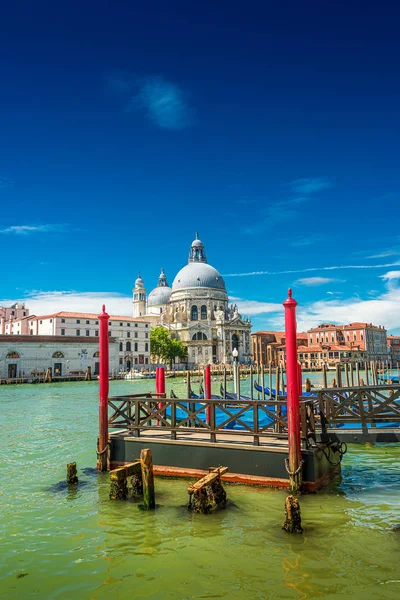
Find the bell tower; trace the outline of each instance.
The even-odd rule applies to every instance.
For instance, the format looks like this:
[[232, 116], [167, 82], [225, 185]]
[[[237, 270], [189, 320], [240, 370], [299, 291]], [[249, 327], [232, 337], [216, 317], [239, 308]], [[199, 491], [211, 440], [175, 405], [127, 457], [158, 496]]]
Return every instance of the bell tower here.
[[133, 291], [133, 317], [143, 317], [146, 313], [146, 291], [143, 280], [141, 277], [140, 272], [137, 277]]

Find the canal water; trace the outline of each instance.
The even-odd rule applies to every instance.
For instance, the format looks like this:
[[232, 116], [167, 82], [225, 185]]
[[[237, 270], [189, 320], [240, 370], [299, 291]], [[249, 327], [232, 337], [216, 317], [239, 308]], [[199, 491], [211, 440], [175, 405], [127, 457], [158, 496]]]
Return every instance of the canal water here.
[[[400, 596], [400, 447], [393, 445], [351, 445], [343, 460], [342, 479], [324, 491], [300, 498], [305, 535], [291, 536], [282, 531], [285, 491], [226, 485], [230, 505], [226, 510], [210, 515], [193, 515], [187, 511], [187, 481], [156, 478], [157, 511], [148, 513], [139, 509], [139, 502], [117, 502], [108, 500], [108, 475], [95, 472], [98, 401], [98, 382], [7, 386], [0, 387], [0, 449], [0, 598], [81, 599], [125, 598], [168, 599], [189, 599], [196, 598], [303, 599], [310, 598], [394, 599]], [[110, 395], [154, 390], [154, 381], [110, 382]], [[80, 483], [77, 488], [68, 490], [64, 484], [67, 462], [78, 461]], [[167, 391], [183, 392], [185, 384], [167, 379]], [[242, 380], [242, 393], [248, 392], [248, 380]], [[219, 382], [214, 382], [213, 393], [218, 393]]]

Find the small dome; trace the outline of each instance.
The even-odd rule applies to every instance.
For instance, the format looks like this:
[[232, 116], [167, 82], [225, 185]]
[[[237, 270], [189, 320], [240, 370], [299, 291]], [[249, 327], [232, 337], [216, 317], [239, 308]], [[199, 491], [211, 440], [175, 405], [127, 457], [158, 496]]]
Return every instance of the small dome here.
[[135, 288], [144, 288], [144, 283], [142, 278], [141, 277], [140, 273], [139, 272], [138, 277], [135, 282]]
[[153, 289], [150, 293], [148, 297], [148, 307], [162, 305], [167, 304], [170, 298], [172, 291], [169, 286], [158, 286]]
[[194, 247], [203, 247], [203, 243], [197, 238], [192, 242], [191, 246]]
[[181, 269], [176, 276], [172, 285], [172, 291], [188, 288], [209, 288], [221, 290], [226, 292], [226, 289], [224, 280], [220, 273], [213, 267], [207, 263], [199, 262], [188, 262], [190, 263]]

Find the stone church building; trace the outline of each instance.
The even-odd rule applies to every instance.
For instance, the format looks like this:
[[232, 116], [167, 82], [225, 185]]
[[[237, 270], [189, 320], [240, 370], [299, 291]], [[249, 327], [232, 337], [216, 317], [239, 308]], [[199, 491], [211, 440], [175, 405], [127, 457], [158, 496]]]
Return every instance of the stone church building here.
[[230, 305], [223, 277], [217, 270], [208, 263], [203, 244], [196, 236], [190, 247], [188, 263], [177, 273], [171, 287], [167, 284], [167, 278], [162, 268], [157, 285], [147, 296], [143, 280], [138, 275], [133, 292], [133, 316], [151, 320], [153, 326], [161, 325], [169, 331], [171, 336], [181, 340], [188, 348], [188, 366], [222, 363], [232, 363], [232, 350], [237, 347], [239, 363], [247, 363], [251, 361], [251, 323], [249, 318], [242, 317], [236, 305]]

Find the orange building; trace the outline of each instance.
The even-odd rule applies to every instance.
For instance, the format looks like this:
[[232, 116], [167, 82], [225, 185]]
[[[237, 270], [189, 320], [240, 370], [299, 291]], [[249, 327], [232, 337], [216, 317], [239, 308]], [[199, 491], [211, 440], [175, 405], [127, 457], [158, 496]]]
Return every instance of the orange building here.
[[[285, 360], [285, 332], [269, 331], [259, 331], [251, 334], [252, 344], [252, 353], [254, 362], [259, 365], [267, 365], [271, 362], [274, 367]], [[307, 344], [307, 333], [297, 333], [297, 343], [299, 347], [302, 344]]]
[[400, 336], [387, 335], [387, 339], [388, 343], [389, 359], [393, 365], [396, 365], [396, 363], [400, 363]]

